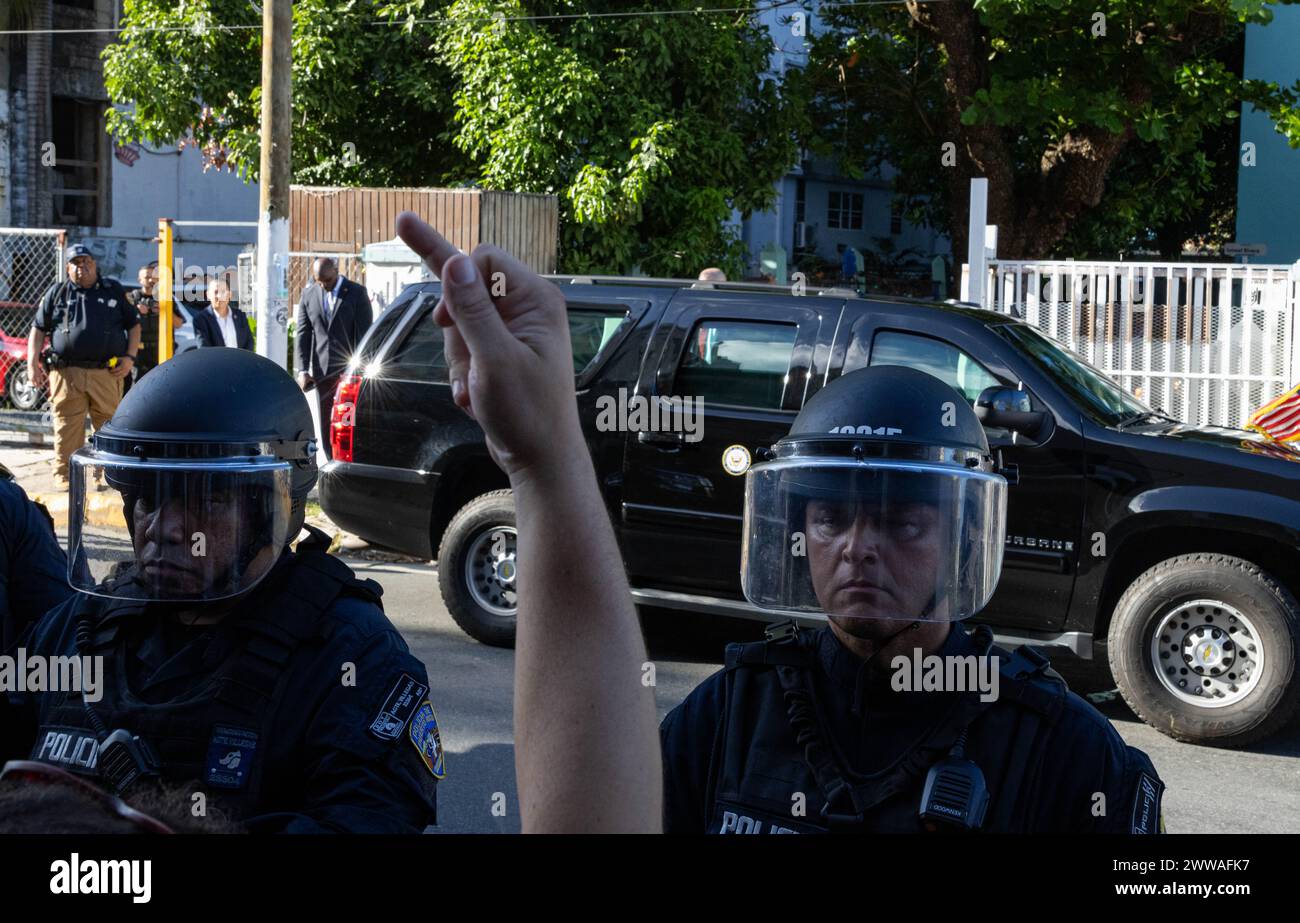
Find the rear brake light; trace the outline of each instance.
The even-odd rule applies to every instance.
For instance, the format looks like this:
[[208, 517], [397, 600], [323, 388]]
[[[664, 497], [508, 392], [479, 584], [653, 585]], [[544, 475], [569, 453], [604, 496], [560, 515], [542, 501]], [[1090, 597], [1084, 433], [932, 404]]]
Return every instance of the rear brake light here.
[[330, 437], [333, 460], [341, 462], [353, 462], [355, 421], [360, 389], [363, 380], [362, 376], [353, 374], [342, 378], [336, 391], [332, 408], [330, 426]]

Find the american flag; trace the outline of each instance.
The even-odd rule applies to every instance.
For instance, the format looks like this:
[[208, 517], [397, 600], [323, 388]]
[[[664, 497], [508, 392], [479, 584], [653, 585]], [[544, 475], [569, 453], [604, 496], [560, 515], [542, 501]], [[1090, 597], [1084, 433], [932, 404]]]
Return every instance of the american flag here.
[[1300, 385], [1297, 385], [1255, 412], [1246, 425], [1247, 429], [1262, 433], [1280, 442], [1292, 441], [1300, 437]]

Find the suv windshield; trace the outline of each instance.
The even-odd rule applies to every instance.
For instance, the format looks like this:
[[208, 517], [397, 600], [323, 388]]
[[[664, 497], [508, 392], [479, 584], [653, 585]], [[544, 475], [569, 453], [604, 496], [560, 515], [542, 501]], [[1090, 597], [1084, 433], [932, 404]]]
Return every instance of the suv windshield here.
[[1152, 413], [1151, 409], [1111, 379], [1033, 327], [1021, 324], [1006, 324], [992, 329], [1030, 358], [1039, 369], [1072, 398], [1097, 422], [1106, 426], [1114, 426]]

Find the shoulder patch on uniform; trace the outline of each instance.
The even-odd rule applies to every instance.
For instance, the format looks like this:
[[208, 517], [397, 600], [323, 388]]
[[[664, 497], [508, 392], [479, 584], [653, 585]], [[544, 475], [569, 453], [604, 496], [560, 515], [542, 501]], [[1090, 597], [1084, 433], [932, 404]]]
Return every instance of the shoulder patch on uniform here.
[[446, 776], [445, 762], [436, 715], [429, 700], [425, 699], [417, 710], [409, 725], [409, 737], [419, 753], [423, 762], [436, 779], [441, 780]]
[[1144, 771], [1140, 771], [1134, 799], [1131, 822], [1131, 834], [1154, 834], [1162, 832], [1161, 801], [1164, 785], [1159, 779]]
[[209, 744], [204, 778], [207, 783], [221, 788], [238, 789], [243, 787], [249, 775], [251, 763], [258, 743], [258, 734], [248, 729], [217, 726], [213, 728]]
[[409, 674], [403, 673], [386, 698], [383, 705], [369, 724], [369, 733], [382, 740], [395, 740], [401, 733], [411, 715], [428, 690], [427, 686], [419, 682]]

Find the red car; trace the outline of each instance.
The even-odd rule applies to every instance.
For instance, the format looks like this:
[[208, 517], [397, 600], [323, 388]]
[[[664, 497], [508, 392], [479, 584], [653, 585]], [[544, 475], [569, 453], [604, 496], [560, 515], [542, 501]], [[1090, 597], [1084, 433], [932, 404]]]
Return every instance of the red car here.
[[27, 411], [34, 410], [44, 403], [48, 396], [45, 388], [33, 388], [29, 380], [26, 361], [28, 345], [26, 335], [36, 308], [35, 304], [0, 300], [0, 310], [7, 318], [15, 312], [25, 321], [6, 323], [5, 327], [11, 330], [16, 329], [23, 331], [23, 336], [12, 336], [4, 329], [0, 329], [0, 407], [6, 401], [16, 409]]
[[28, 343], [26, 338], [14, 337], [0, 332], [0, 400], [6, 399], [15, 409], [27, 411], [37, 409], [47, 398], [46, 387], [36, 388], [32, 386], [28, 376], [27, 363], [27, 355]]

